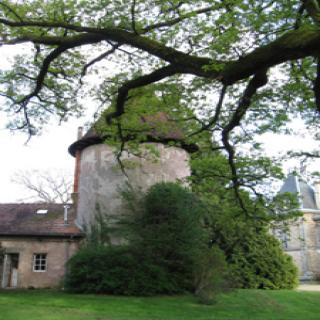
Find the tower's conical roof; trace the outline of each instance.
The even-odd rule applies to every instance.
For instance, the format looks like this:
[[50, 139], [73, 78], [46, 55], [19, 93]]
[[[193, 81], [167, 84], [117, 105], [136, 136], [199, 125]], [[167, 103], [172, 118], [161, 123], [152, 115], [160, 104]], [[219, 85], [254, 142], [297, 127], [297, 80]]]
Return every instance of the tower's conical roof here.
[[[167, 114], [163, 112], [159, 112], [153, 115], [141, 117], [141, 123], [145, 123], [149, 126], [145, 141], [148, 142], [162, 142], [160, 143], [178, 142], [181, 147], [187, 151], [191, 153], [197, 151], [198, 147], [194, 144], [188, 144], [184, 142], [185, 136], [182, 130], [176, 125], [174, 121], [170, 121], [170, 120]], [[99, 134], [93, 125], [93, 127], [89, 129], [87, 133], [80, 139], [71, 144], [68, 149], [69, 153], [74, 157], [77, 151], [81, 151], [87, 147], [93, 145], [102, 143], [107, 137], [102, 134]]]
[[311, 209], [316, 210], [320, 209], [320, 208], [317, 207], [315, 196], [315, 192], [314, 190], [306, 181], [299, 177], [293, 174], [289, 174], [283, 185], [280, 190], [280, 193], [287, 193], [285, 192], [293, 193], [297, 194], [298, 198], [299, 198], [301, 206], [300, 208], [303, 209]]

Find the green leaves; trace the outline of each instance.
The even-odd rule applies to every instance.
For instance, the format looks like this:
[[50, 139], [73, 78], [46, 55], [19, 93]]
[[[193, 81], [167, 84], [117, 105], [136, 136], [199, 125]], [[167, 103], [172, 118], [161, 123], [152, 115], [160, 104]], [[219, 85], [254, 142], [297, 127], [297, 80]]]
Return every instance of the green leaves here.
[[[205, 151], [211, 148], [226, 148], [237, 163], [243, 184], [253, 184], [253, 179], [248, 179], [249, 171], [243, 167], [264, 167], [264, 174], [278, 174], [272, 171], [265, 158], [258, 160], [259, 147], [256, 136], [269, 132], [278, 133], [288, 133], [287, 123], [299, 115], [311, 126], [317, 125], [315, 99], [316, 59], [318, 59], [319, 28], [309, 7], [301, 7], [301, 1], [244, 0], [166, 1], [78, 0], [49, 0], [7, 1], [0, 1], [0, 41], [3, 45], [23, 44], [22, 51], [8, 70], [4, 70], [0, 75], [0, 94], [7, 99], [5, 109], [12, 119], [10, 126], [34, 134], [53, 114], [62, 119], [81, 113], [83, 101], [99, 105], [103, 117], [120, 105], [125, 115], [107, 126], [101, 119], [96, 127], [118, 150], [123, 149], [124, 139], [132, 151], [138, 151], [138, 142], [143, 141], [154, 128], [142, 118], [162, 113], [183, 132], [187, 144], [195, 143]], [[248, 86], [261, 70], [269, 82], [248, 94]], [[251, 162], [234, 148], [246, 146], [252, 144], [250, 151]], [[120, 87], [125, 92], [127, 84], [129, 93], [122, 96], [125, 105], [116, 103]], [[165, 135], [172, 129], [159, 122], [156, 130]], [[241, 103], [245, 106], [240, 113], [237, 108]], [[219, 103], [222, 91], [224, 99]], [[118, 115], [123, 112], [116, 109]]]

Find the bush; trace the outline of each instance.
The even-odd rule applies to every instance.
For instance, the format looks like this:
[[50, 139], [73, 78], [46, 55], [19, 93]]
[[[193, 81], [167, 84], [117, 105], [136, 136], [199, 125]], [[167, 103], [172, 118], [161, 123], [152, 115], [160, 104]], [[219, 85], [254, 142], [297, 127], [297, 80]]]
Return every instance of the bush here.
[[[245, 288], [294, 288], [297, 283], [297, 270], [291, 258], [283, 252], [279, 242], [270, 234], [271, 223], [289, 219], [297, 215], [298, 204], [295, 198], [287, 195], [268, 199], [270, 195], [265, 197], [257, 196], [241, 187], [236, 194], [232, 185], [228, 160], [223, 154], [214, 152], [198, 154], [192, 161], [192, 174], [191, 178], [193, 190], [201, 197], [202, 201], [206, 201], [207, 214], [204, 220], [207, 228], [211, 233], [210, 238], [212, 243], [217, 245], [225, 254], [227, 263], [231, 270], [230, 278], [234, 286]], [[253, 160], [239, 157], [236, 163], [240, 185], [259, 186], [261, 177], [267, 172], [276, 177], [280, 176], [281, 170], [268, 159]], [[256, 175], [260, 178], [256, 180], [250, 180]], [[240, 197], [242, 205], [239, 204]]]
[[230, 271], [230, 279], [235, 287], [246, 288], [277, 289], [290, 289], [295, 287], [298, 283], [298, 271], [291, 258], [283, 250], [279, 241], [272, 236], [269, 232], [267, 223], [243, 218], [231, 219], [226, 215], [223, 217], [218, 214], [212, 215], [211, 225], [212, 239], [213, 243], [218, 244], [220, 248], [224, 251]]
[[[129, 215], [119, 220], [119, 231], [122, 235], [127, 234], [126, 245], [111, 246], [101, 244], [97, 245], [95, 241], [79, 251], [69, 262], [69, 271], [66, 278], [66, 288], [75, 292], [86, 292], [134, 295], [173, 294], [197, 291], [203, 293], [216, 288], [214, 281], [218, 279], [212, 271], [215, 266], [223, 265], [224, 258], [222, 253], [208, 247], [208, 236], [200, 223], [204, 210], [202, 203], [191, 192], [176, 184], [170, 183], [161, 183], [154, 186], [141, 198], [137, 200], [132, 193], [126, 192], [124, 198], [129, 201], [128, 206], [131, 211]], [[99, 230], [102, 228], [95, 228], [92, 230]], [[98, 237], [89, 237], [90, 240]]]
[[145, 208], [144, 214], [138, 222], [137, 234], [139, 234], [139, 240], [131, 243], [138, 248], [148, 248], [150, 257], [153, 262], [163, 267], [170, 276], [173, 286], [180, 292], [194, 290], [194, 274], [197, 263], [201, 256], [203, 251], [207, 249], [208, 245], [208, 238], [201, 226], [200, 222], [204, 209], [201, 202], [189, 191], [174, 183], [159, 183], [150, 188], [146, 195], [144, 204]]
[[230, 284], [227, 280], [229, 276], [228, 271], [227, 263], [223, 252], [218, 246], [214, 245], [203, 252], [201, 258], [198, 262], [195, 274], [195, 293], [201, 303], [206, 304], [212, 304], [215, 302], [217, 294], [223, 291], [226, 291], [230, 289]]
[[245, 243], [239, 244], [235, 247], [229, 260], [231, 269], [231, 276], [234, 282], [238, 284], [239, 287], [246, 288], [273, 289], [290, 289], [295, 288], [298, 284], [298, 271], [290, 256], [284, 253], [278, 240], [271, 235], [265, 232], [263, 232], [250, 239], [246, 237], [248, 241]]
[[69, 262], [69, 266], [65, 284], [66, 289], [73, 292], [84, 293], [102, 293], [126, 295], [149, 295], [174, 292], [168, 277], [162, 268], [148, 261], [148, 257], [143, 258], [134, 252], [127, 246], [109, 246], [96, 248], [90, 247], [84, 248], [77, 253]]

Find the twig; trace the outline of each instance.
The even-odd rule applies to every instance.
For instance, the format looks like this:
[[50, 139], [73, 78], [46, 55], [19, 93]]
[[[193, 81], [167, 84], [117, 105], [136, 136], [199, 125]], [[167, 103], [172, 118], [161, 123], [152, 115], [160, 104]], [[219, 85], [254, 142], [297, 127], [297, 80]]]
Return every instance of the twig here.
[[119, 119], [118, 118], [117, 124], [118, 134], [121, 142], [120, 149], [116, 156], [116, 159], [118, 163], [123, 174], [125, 175], [129, 183], [129, 178], [125, 169], [125, 167], [122, 162], [121, 157], [125, 148], [125, 143], [126, 143], [125, 139], [123, 135], [121, 123]]
[[0, 2], [0, 6], [2, 6], [8, 10], [10, 12], [21, 22], [23, 21], [23, 20], [20, 15], [17, 14], [16, 11], [15, 11], [8, 5], [2, 2]]
[[200, 133], [204, 131], [204, 130], [208, 130], [213, 124], [216, 124], [219, 118], [226, 92], [228, 86], [225, 84], [224, 84], [221, 90], [219, 100], [217, 104], [216, 109], [214, 116], [209, 122], [208, 124], [202, 126], [198, 131], [192, 133], [187, 137], [191, 137]]
[[239, 190], [240, 183], [238, 177], [236, 166], [234, 161], [235, 159], [235, 152], [234, 147], [230, 144], [229, 137], [232, 130], [239, 125], [246, 112], [250, 106], [251, 100], [254, 95], [258, 89], [266, 84], [268, 80], [267, 75], [267, 69], [257, 72], [255, 75], [249, 82], [247, 86], [236, 110], [233, 114], [229, 122], [222, 131], [222, 141], [225, 148], [228, 153], [228, 162], [231, 170], [233, 186], [235, 194], [240, 206], [245, 213], [248, 214], [248, 212], [240, 195]]
[[136, 0], [132, 0], [131, 11], [131, 21], [132, 29], [137, 36], [139, 34], [136, 29], [135, 14]]
[[317, 60], [316, 77], [314, 81], [313, 92], [314, 90], [315, 99], [316, 109], [320, 114], [320, 59], [318, 56]]
[[108, 56], [109, 55], [115, 52], [120, 46], [119, 44], [115, 44], [117, 45], [112, 45], [112, 48], [109, 50], [103, 53], [89, 62], [84, 66], [82, 71], [81, 73], [81, 77], [85, 76], [86, 73], [88, 68], [92, 66], [94, 64], [102, 60]]

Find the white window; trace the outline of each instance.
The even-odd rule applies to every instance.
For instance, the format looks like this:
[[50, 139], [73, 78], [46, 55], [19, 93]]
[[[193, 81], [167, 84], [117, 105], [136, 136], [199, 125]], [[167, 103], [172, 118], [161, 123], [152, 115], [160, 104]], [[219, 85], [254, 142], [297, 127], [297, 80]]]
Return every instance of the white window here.
[[38, 209], [36, 212], [36, 214], [40, 215], [44, 215], [48, 213], [48, 210], [46, 209]]
[[47, 254], [43, 253], [38, 253], [33, 255], [33, 271], [36, 272], [45, 272], [47, 269]]

